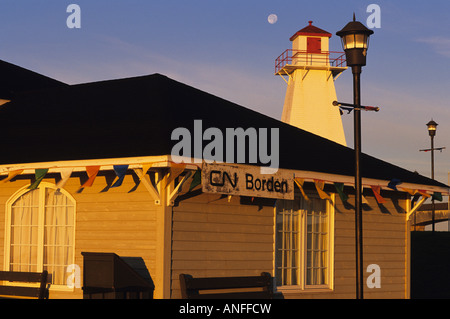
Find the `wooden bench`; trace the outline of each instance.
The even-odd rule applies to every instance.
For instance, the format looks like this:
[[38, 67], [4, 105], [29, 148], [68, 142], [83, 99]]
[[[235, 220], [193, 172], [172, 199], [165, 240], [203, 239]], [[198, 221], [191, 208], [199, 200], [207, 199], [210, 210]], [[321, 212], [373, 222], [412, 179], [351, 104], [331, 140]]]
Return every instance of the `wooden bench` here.
[[180, 280], [181, 294], [183, 299], [273, 299], [273, 282], [272, 277], [268, 272], [264, 272], [259, 276], [233, 277], [218, 277], [194, 278], [190, 275], [186, 274], [180, 274], [179, 278]]
[[[32, 272], [22, 272], [0, 271], [0, 298], [27, 298], [48, 299], [48, 292], [47, 283], [48, 273], [45, 269], [42, 273]], [[11, 284], [9, 284], [13, 282], [28, 283], [38, 283], [38, 286], [22, 286]]]

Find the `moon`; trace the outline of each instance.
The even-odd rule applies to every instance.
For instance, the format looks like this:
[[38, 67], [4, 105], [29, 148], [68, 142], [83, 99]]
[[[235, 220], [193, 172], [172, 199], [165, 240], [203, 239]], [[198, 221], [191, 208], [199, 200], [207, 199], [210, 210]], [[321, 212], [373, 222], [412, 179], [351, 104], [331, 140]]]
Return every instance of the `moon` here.
[[268, 17], [268, 21], [270, 24], [274, 24], [276, 23], [278, 18], [276, 14], [270, 14]]

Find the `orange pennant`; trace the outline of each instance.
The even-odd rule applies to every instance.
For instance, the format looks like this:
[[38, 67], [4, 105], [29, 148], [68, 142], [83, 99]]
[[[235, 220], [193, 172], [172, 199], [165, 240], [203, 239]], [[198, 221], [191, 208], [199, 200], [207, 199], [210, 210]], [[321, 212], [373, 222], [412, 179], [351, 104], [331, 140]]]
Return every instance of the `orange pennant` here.
[[401, 187], [401, 189], [407, 192], [412, 196], [416, 194], [417, 192], [417, 190], [407, 188]]
[[385, 203], [387, 201], [380, 195], [381, 189], [381, 187], [379, 186], [369, 186], [371, 187], [374, 194], [378, 203], [381, 204]]
[[92, 186], [97, 175], [100, 169], [100, 166], [87, 166], [86, 169], [89, 179], [81, 186], [82, 188], [86, 187], [90, 187]]

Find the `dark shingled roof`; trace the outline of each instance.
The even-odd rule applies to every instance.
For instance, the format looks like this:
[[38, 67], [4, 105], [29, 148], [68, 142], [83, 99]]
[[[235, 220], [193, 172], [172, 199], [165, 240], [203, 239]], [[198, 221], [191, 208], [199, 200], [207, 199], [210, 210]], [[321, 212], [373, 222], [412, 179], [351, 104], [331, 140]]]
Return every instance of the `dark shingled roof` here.
[[23, 92], [48, 88], [53, 87], [59, 87], [66, 86], [67, 84], [29, 70], [4, 61], [0, 60], [0, 99], [11, 99], [17, 94]]
[[[171, 133], [175, 128], [185, 127], [193, 132], [194, 120], [198, 119], [203, 121], [203, 130], [210, 127], [216, 127], [225, 132], [225, 128], [279, 128], [280, 138], [280, 168], [320, 172], [350, 176], [354, 176], [354, 150], [279, 121], [231, 102], [158, 74], [153, 75], [73, 85], [63, 85], [16, 95], [12, 101], [0, 108], [0, 117], [2, 121], [0, 128], [1, 143], [3, 151], [0, 157], [0, 164], [11, 164], [71, 160], [118, 158], [144, 156], [170, 155], [172, 148], [178, 141], [171, 141]], [[384, 180], [399, 179], [403, 182], [446, 187], [443, 184], [367, 155], [362, 155], [362, 177]]]

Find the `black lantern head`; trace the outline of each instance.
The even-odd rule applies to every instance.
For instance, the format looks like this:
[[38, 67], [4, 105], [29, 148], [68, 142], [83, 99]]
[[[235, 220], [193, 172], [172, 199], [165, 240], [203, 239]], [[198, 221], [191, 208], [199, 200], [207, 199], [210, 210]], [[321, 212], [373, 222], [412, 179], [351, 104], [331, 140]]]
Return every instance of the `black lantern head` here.
[[346, 54], [347, 66], [362, 66], [366, 65], [366, 55], [369, 43], [369, 36], [375, 32], [367, 28], [361, 23], [355, 20], [355, 15], [353, 15], [353, 21], [349, 22], [344, 28], [336, 33], [337, 36], [341, 37], [342, 45], [344, 50]]
[[432, 120], [426, 124], [428, 128], [429, 135], [433, 137], [434, 136], [436, 135], [436, 129], [438, 124], [434, 121]]

